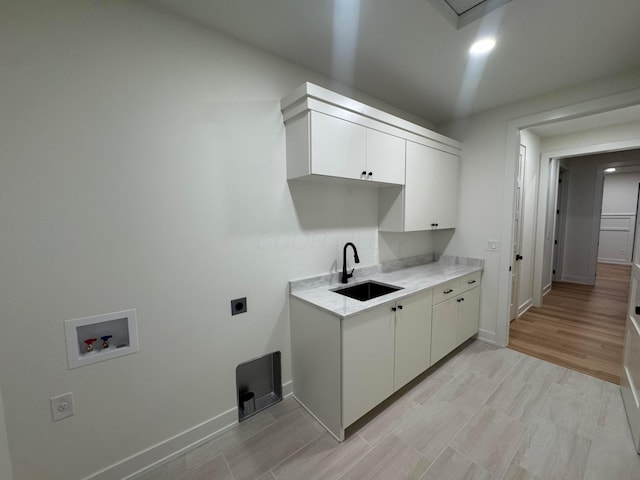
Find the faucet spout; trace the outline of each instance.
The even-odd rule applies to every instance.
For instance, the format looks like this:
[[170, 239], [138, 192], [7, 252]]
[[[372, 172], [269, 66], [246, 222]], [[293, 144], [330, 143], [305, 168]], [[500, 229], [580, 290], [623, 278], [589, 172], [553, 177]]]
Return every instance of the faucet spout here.
[[352, 269], [351, 273], [347, 273], [347, 264], [346, 257], [347, 249], [350, 245], [353, 250], [355, 263], [359, 263], [359, 259], [356, 247], [352, 242], [349, 242], [344, 245], [343, 250], [343, 265], [341, 283], [347, 283], [349, 278], [351, 278], [355, 269]]

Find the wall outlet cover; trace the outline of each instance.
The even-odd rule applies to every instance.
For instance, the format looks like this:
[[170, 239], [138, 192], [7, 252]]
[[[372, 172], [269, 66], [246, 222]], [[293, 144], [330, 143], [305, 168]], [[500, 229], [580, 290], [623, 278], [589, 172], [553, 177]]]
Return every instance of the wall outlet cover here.
[[242, 297], [244, 298], [240, 298], [232, 300], [231, 301], [231, 314], [234, 315], [247, 312], [247, 302], [246, 297]]
[[50, 403], [52, 416], [52, 420], [55, 422], [71, 416], [75, 414], [75, 411], [72, 391], [64, 394], [56, 396], [50, 398]]

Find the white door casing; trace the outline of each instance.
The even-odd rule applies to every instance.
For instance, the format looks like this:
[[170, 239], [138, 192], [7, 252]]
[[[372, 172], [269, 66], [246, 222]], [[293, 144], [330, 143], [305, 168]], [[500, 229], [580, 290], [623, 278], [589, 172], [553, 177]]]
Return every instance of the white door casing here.
[[517, 166], [517, 174], [514, 213], [514, 229], [512, 250], [513, 258], [511, 272], [511, 298], [510, 319], [514, 320], [518, 314], [519, 280], [520, 264], [519, 259], [522, 242], [523, 227], [522, 224], [524, 189], [524, 177], [525, 169], [526, 147], [520, 144], [520, 151]]
[[[640, 236], [636, 236], [631, 276], [630, 293], [623, 354], [623, 369], [621, 379], [621, 391], [636, 451], [640, 454], [640, 291], [639, 287], [640, 281]], [[636, 231], [640, 222], [636, 219]]]

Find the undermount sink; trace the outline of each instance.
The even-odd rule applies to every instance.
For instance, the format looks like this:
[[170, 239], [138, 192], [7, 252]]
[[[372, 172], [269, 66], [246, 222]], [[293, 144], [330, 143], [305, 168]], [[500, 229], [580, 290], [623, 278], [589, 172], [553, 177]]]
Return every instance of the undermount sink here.
[[402, 289], [403, 288], [372, 281], [368, 281], [350, 286], [337, 288], [332, 290], [333, 292], [361, 301], [365, 301], [385, 295]]

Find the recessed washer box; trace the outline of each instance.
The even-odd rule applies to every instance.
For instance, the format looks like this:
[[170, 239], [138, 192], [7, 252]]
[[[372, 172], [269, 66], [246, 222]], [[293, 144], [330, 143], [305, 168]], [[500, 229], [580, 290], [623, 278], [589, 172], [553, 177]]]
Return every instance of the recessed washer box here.
[[[68, 359], [68, 368], [72, 369], [122, 356], [131, 354], [139, 351], [136, 309], [122, 311], [70, 320], [64, 322]], [[94, 339], [92, 351], [88, 351], [87, 341]], [[108, 347], [104, 349], [102, 337], [110, 337], [106, 339]]]

